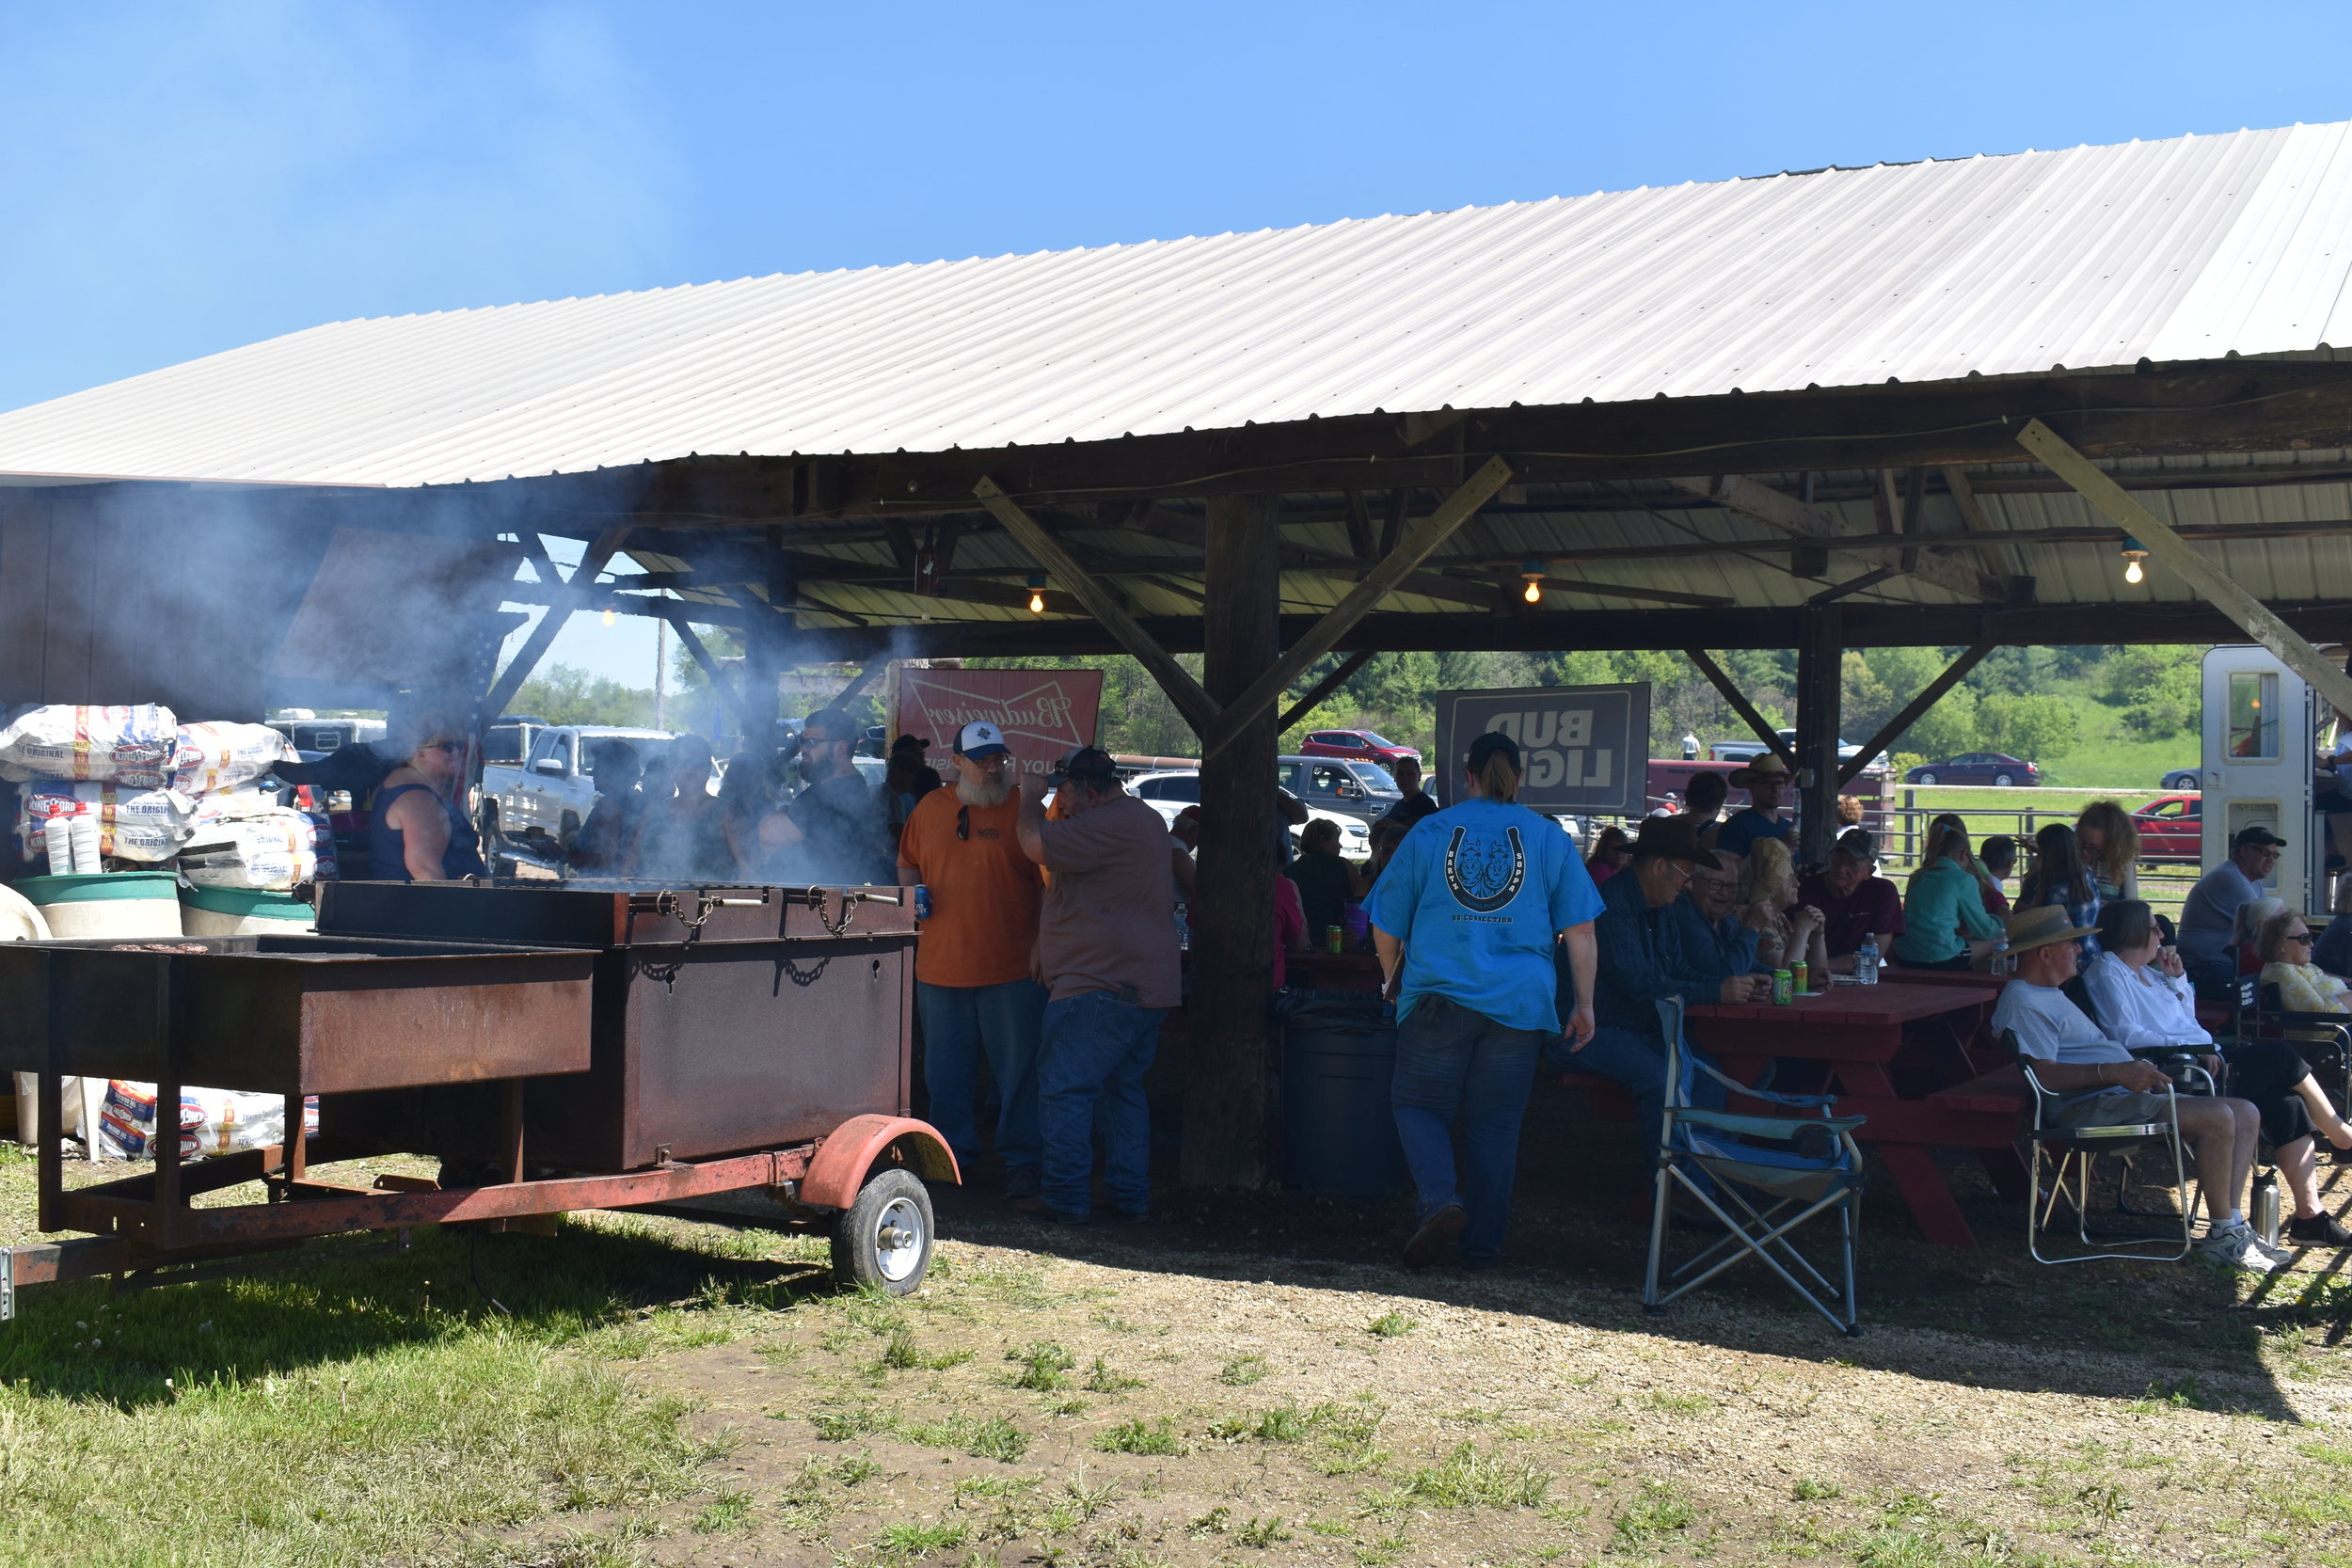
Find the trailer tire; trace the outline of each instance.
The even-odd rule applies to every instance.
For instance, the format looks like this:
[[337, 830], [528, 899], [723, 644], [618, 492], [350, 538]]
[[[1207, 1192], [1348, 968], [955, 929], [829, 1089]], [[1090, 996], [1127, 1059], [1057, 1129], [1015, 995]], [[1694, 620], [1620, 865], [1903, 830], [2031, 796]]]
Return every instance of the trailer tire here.
[[931, 1202], [922, 1180], [901, 1166], [879, 1166], [865, 1183], [851, 1206], [838, 1216], [832, 1234], [832, 1261], [837, 1283], [846, 1288], [870, 1288], [897, 1295], [912, 1294], [923, 1283], [931, 1257], [935, 1227]]

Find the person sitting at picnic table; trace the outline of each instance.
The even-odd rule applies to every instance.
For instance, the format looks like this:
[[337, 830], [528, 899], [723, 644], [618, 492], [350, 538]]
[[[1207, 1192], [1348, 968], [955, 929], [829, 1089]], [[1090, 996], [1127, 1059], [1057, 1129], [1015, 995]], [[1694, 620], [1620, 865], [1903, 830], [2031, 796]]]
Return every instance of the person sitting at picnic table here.
[[[1601, 957], [1594, 1010], [1597, 1026], [1590, 1041], [1555, 1046], [1545, 1065], [1557, 1070], [1597, 1073], [1624, 1085], [1635, 1101], [1637, 1129], [1658, 1127], [1664, 1103], [1664, 1047], [1657, 1003], [1678, 995], [1686, 1004], [1745, 1003], [1770, 997], [1771, 978], [1745, 973], [1704, 974], [1684, 947], [1672, 906], [1699, 871], [1738, 875], [1719, 855], [1701, 847], [1684, 817], [1646, 818], [1633, 844], [1629, 867], [1600, 889], [1601, 912], [1594, 925]], [[1703, 1074], [1697, 1078], [1696, 1103], [1721, 1109], [1723, 1091]]]
[[1775, 839], [1756, 840], [1748, 864], [1750, 893], [1740, 917], [1743, 925], [1757, 934], [1757, 962], [1768, 974], [1802, 960], [1810, 966], [1810, 976], [1825, 976], [1829, 972], [1820, 909], [1801, 904], [1794, 866], [1787, 845]]
[[1407, 829], [1439, 809], [1438, 803], [1423, 791], [1421, 763], [1417, 757], [1406, 756], [1391, 764], [1390, 770], [1401, 792], [1402, 799], [1383, 814], [1380, 822], [1394, 822]]
[[2074, 848], [2102, 902], [2139, 897], [2137, 865], [2141, 838], [2130, 816], [2114, 800], [2100, 800], [2085, 808], [2074, 825]]
[[[2180, 1045], [2212, 1049], [2213, 1037], [2196, 1020], [2194, 994], [2185, 976], [2177, 949], [2167, 945], [2161, 924], [2146, 902], [2131, 898], [2104, 906], [2099, 923], [2101, 952], [2085, 972], [2086, 992], [2102, 1031], [2128, 1049]], [[2328, 1101], [2301, 1054], [2286, 1039], [2246, 1038], [2227, 1052], [2231, 1087], [2259, 1111], [2264, 1139], [2272, 1146], [2272, 1159], [2294, 1198], [2289, 1238], [2298, 1243], [2342, 1246], [2352, 1243], [2352, 1235], [2321, 1207], [2315, 1180], [2314, 1137], [2324, 1135], [2338, 1148], [2352, 1148], [2352, 1130]], [[2220, 1064], [2209, 1055], [2209, 1069]]]
[[[1557, 824], [1516, 802], [1521, 778], [1519, 747], [1510, 736], [1492, 732], [1476, 736], [1466, 752], [1463, 800], [1425, 819], [1409, 832], [1375, 888], [1371, 916], [1386, 992], [1395, 1001], [1398, 1021], [1390, 1101], [1416, 1192], [1416, 1227], [1402, 1254], [1406, 1268], [1430, 1267], [1455, 1251], [1465, 1268], [1493, 1265], [1505, 1231], [1523, 1116], [1537, 1062], [1547, 1046], [1564, 1037], [1581, 1046], [1594, 1036], [1595, 934], [1601, 898]], [[1557, 1009], [1556, 947], [1565, 943], [1577, 1001], [1565, 1023]], [[1463, 1151], [1457, 1167], [1451, 1132], [1459, 1116]]]
[[1807, 874], [1799, 884], [1799, 898], [1822, 913], [1822, 944], [1831, 973], [1852, 974], [1858, 952], [1866, 938], [1876, 938], [1882, 948], [1905, 929], [1901, 893], [1892, 881], [1876, 875], [1876, 840], [1866, 829], [1852, 828], [1839, 834], [1823, 867]]
[[2247, 1224], [2241, 1207], [2262, 1125], [2257, 1106], [2241, 1099], [2184, 1095], [2173, 1101], [2163, 1070], [2133, 1056], [2059, 989], [2077, 973], [2083, 929], [2069, 925], [2062, 906], [2042, 905], [2018, 909], [2006, 925], [2009, 949], [2019, 970], [2000, 994], [1991, 1021], [1996, 1034], [2010, 1034], [2045, 1089], [2060, 1099], [2056, 1114], [2058, 1124], [2072, 1128], [2163, 1123], [2175, 1106], [2180, 1134], [2190, 1149], [2210, 1221], [2197, 1250], [2209, 1261], [2267, 1273], [2286, 1266], [2289, 1255], [2262, 1242]]
[[1725, 774], [1709, 771], [1692, 773], [1685, 787], [1683, 815], [1690, 819], [1694, 832], [1703, 838], [1706, 833], [1716, 829], [1728, 794], [1729, 785]]
[[1899, 965], [1915, 968], [1960, 971], [1970, 968], [1977, 951], [1988, 951], [2002, 934], [2002, 926], [1984, 908], [1981, 881], [1967, 868], [1967, 840], [1963, 830], [1947, 824], [1919, 871], [1912, 878], [1904, 910], [1904, 929], [1892, 945], [1891, 958]]
[[1366, 890], [1364, 880], [1358, 869], [1340, 855], [1340, 826], [1327, 817], [1310, 820], [1302, 835], [1299, 852], [1281, 874], [1295, 885], [1302, 907], [1310, 946], [1323, 940], [1326, 930], [1336, 926], [1344, 929], [1346, 903], [1363, 898]]
[[2017, 841], [2011, 835], [1998, 834], [1984, 838], [1978, 853], [1977, 863], [1984, 889], [1986, 908], [1998, 918], [2005, 920], [2012, 910], [2004, 883], [2014, 872], [2018, 856]]
[[1727, 775], [1727, 786], [1748, 789], [1751, 803], [1713, 830], [1711, 837], [1703, 835], [1699, 841], [1712, 851], [1746, 857], [1757, 839], [1787, 839], [1792, 824], [1778, 815], [1792, 779], [1787, 764], [1776, 752], [1767, 752]]
[[2256, 952], [2263, 965], [2258, 984], [2264, 988], [2278, 987], [2278, 1008], [2291, 1013], [2352, 1013], [2352, 990], [2344, 979], [2327, 973], [2310, 959], [2315, 942], [2307, 922], [2298, 911], [2283, 908], [2262, 922], [2256, 940]]
[[1596, 839], [1594, 849], [1584, 863], [1589, 876], [1597, 886], [1603, 885], [1628, 863], [1630, 853], [1630, 842], [1623, 827], [1612, 825], [1603, 828]]
[[1770, 974], [1771, 969], [1758, 961], [1758, 933], [1740, 918], [1739, 876], [1722, 863], [1712, 867], [1694, 866], [1688, 888], [1667, 907], [1683, 962], [1693, 974], [1718, 984], [1734, 975]]
[[1396, 849], [1409, 830], [1409, 826], [1384, 816], [1373, 825], [1369, 834], [1370, 855], [1361, 874], [1367, 888], [1366, 897], [1391, 862]]
[[2275, 869], [2283, 844], [2266, 826], [2258, 824], [2243, 829], [2232, 838], [2231, 858], [2203, 875], [2185, 898], [2178, 928], [2178, 941], [2188, 976], [2200, 995], [2233, 1000], [2238, 970], [2233, 952], [2238, 911], [2262, 894], [2260, 883]]
[[[2015, 903], [2016, 910], [2052, 905], [2065, 910], [2071, 925], [2095, 931], [2097, 917], [2103, 902], [2097, 882], [2082, 860], [2073, 828], [2060, 822], [2043, 826], [2035, 835], [2035, 865], [2023, 879]], [[2094, 935], [2082, 942], [2085, 958], [2094, 957], [2099, 948]]]

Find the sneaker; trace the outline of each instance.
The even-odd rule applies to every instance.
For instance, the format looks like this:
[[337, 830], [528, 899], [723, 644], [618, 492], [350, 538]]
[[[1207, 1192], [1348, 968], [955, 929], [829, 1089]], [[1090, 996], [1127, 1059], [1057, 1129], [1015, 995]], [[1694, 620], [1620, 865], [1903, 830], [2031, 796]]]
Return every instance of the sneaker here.
[[2273, 1254], [2243, 1222], [2235, 1226], [2212, 1231], [2195, 1246], [2197, 1254], [2203, 1260], [2229, 1268], [2259, 1273], [2277, 1272], [2285, 1265], [2285, 1259]]
[[2340, 1247], [2352, 1246], [2352, 1229], [2348, 1229], [2330, 1214], [2323, 1212], [2314, 1216], [2291, 1218], [2287, 1229], [2289, 1239], [2298, 1244]]
[[1403, 1264], [1407, 1269], [1423, 1269], [1444, 1260], [1454, 1250], [1458, 1238], [1467, 1224], [1467, 1212], [1458, 1202], [1439, 1206], [1422, 1220], [1403, 1251]]
[[1040, 1172], [1032, 1167], [1014, 1167], [1006, 1172], [1006, 1197], [1014, 1201], [1038, 1196], [1041, 1189]]

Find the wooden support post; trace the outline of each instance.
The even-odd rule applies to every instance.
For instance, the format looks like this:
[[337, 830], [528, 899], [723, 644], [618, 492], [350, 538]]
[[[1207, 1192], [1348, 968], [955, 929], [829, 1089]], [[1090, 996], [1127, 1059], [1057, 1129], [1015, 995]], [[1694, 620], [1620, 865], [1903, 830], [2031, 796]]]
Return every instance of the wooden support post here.
[[561, 588], [520, 650], [494, 683], [483, 705], [483, 719], [490, 721], [501, 715], [534, 669], [569, 617], [632, 530], [630, 525], [620, 525], [604, 531], [588, 547], [569, 579]]
[[1317, 705], [1366, 665], [1375, 655], [1375, 650], [1364, 649], [1351, 654], [1337, 667], [1293, 703], [1277, 721], [1277, 734], [1285, 733]]
[[1756, 736], [1794, 770], [1798, 766], [1794, 752], [1781, 738], [1774, 728], [1753, 706], [1727, 675], [1703, 649], [1686, 648], [1684, 654], [1718, 691]]
[[1863, 745], [1856, 758], [1838, 764], [1837, 782], [1841, 788], [1883, 753], [1893, 743], [1992, 651], [1994, 644], [1987, 642], [1971, 646]]
[[[1202, 737], [1204, 758], [1212, 756], [1277, 703], [1280, 696], [1309, 665], [1337, 645], [1363, 617], [1474, 515], [1512, 476], [1510, 466], [1499, 456], [1490, 459], [1442, 502], [1434, 513], [1280, 657], [1234, 696]], [[1279, 551], [1270, 558], [1269, 571], [1279, 570]]]
[[1825, 861], [1838, 828], [1836, 807], [1839, 790], [1838, 746], [1842, 688], [1842, 608], [1834, 605], [1807, 608], [1801, 615], [1800, 627], [1796, 756], [1800, 771], [1798, 864], [1819, 864]]
[[2110, 477], [2038, 420], [2032, 420], [2020, 434], [2017, 440], [2094, 506], [2116, 522], [2201, 595], [2297, 673], [2340, 711], [2352, 715], [2352, 676], [2325, 657], [2278, 616], [2124, 491]]
[[[1266, 1180], [1272, 1080], [1271, 973], [1276, 835], [1282, 831], [1275, 805], [1276, 712], [1267, 704], [1219, 750], [1205, 756], [1200, 778], [1202, 826], [1196, 881], [1188, 1012], [1191, 1025], [1181, 1171], [1188, 1186], [1257, 1188]], [[1212, 700], [1236, 698], [1274, 662], [1279, 647], [1279, 525], [1276, 497], [1243, 495], [1210, 499], [1203, 620], [1203, 677]]]
[[[982, 476], [974, 490], [982, 504], [1132, 657], [1144, 666], [1196, 731], [1205, 737], [1218, 716], [1219, 707], [1182, 666], [1129, 616], [1114, 594], [1080, 564], [1052, 535], [989, 477]], [[1268, 534], [1276, 553], [1269, 561], [1279, 561], [1279, 536]], [[1270, 593], [1279, 565], [1268, 566]]]

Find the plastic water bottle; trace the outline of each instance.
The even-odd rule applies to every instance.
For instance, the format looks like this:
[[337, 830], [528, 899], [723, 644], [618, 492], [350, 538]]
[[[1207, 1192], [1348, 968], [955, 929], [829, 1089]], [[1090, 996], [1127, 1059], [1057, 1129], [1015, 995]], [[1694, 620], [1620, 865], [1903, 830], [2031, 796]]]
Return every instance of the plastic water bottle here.
[[2010, 972], [2011, 960], [2009, 951], [2009, 944], [2005, 936], [1999, 939], [1991, 958], [1990, 972], [1995, 975], [2006, 975]]
[[1875, 985], [1879, 983], [1879, 973], [1881, 958], [1880, 950], [1875, 933], [1867, 933], [1857, 952], [1855, 974], [1857, 984]]

